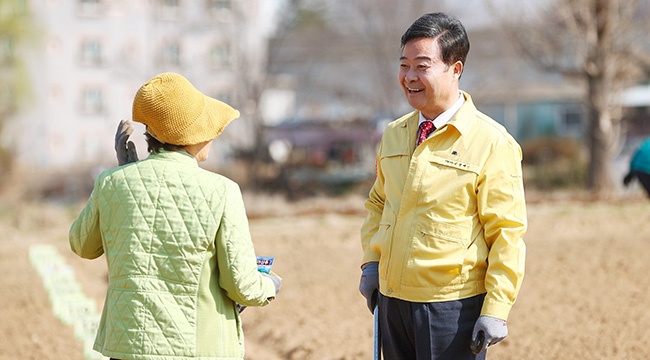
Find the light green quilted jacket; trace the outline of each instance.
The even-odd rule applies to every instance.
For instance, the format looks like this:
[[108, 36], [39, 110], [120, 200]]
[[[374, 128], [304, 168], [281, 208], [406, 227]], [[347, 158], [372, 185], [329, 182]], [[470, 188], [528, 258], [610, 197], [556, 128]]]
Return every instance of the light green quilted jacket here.
[[94, 349], [109, 357], [124, 359], [244, 359], [244, 348], [242, 326], [235, 302], [248, 306], [264, 306], [276, 293], [271, 280], [260, 275], [257, 270], [256, 259], [240, 190], [236, 183], [224, 177], [200, 168], [194, 158], [186, 152], [163, 152], [149, 155], [147, 159], [103, 172], [96, 180], [90, 199], [71, 227], [69, 237], [71, 249], [82, 258], [94, 259], [105, 253], [109, 271], [109, 284]]

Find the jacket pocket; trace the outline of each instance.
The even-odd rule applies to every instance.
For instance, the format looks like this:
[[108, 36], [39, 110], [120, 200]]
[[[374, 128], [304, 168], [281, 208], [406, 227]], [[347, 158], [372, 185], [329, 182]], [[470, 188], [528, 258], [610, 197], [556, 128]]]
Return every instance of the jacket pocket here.
[[380, 155], [379, 162], [379, 167], [385, 179], [386, 186], [395, 186], [398, 184], [402, 184], [405, 182], [410, 164], [410, 155], [406, 149], [390, 148], [388, 149], [383, 149]]
[[412, 281], [408, 281], [410, 286], [427, 287], [443, 287], [458, 284], [467, 280], [467, 274], [463, 272], [463, 264], [466, 256], [471, 234], [471, 228], [460, 225], [438, 222], [434, 222], [427, 226], [422, 226], [416, 232], [412, 240], [411, 253], [407, 265]]
[[389, 211], [384, 213], [380, 221], [377, 231], [371, 240], [370, 245], [370, 249], [381, 256], [382, 249], [387, 249], [389, 248], [393, 233], [395, 221], [395, 214]]
[[435, 155], [431, 155], [429, 159], [430, 162], [433, 163], [458, 170], [471, 172], [477, 175], [481, 174], [480, 173], [480, 167], [477, 165], [472, 163], [457, 159], [452, 159]]

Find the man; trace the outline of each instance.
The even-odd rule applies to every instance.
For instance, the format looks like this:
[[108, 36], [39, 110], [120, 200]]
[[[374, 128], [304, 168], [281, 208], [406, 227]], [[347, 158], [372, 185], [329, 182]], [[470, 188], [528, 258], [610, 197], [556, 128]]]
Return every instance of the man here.
[[646, 193], [650, 198], [650, 137], [645, 139], [634, 154], [630, 163], [630, 168], [628, 173], [624, 178], [623, 182], [625, 186], [628, 186], [634, 178], [638, 178], [646, 192]]
[[521, 148], [503, 127], [476, 109], [469, 95], [458, 88], [470, 42], [460, 21], [441, 13], [425, 14], [414, 22], [401, 38], [401, 52], [398, 78], [408, 102], [416, 110], [392, 122], [385, 128], [376, 159], [376, 179], [365, 204], [368, 214], [361, 231], [363, 255], [360, 291], [366, 298], [371, 313], [377, 304], [383, 354], [386, 359], [485, 359], [487, 347], [504, 339], [507, 334], [507, 318], [520, 288], [524, 273], [525, 249], [523, 238], [527, 225], [521, 166]]

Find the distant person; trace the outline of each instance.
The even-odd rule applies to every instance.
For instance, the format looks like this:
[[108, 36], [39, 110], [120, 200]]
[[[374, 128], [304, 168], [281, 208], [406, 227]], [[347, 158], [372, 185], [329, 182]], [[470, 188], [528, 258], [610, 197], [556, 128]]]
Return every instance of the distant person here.
[[[139, 89], [133, 102], [133, 120], [145, 124], [149, 155], [146, 159], [105, 171], [96, 180], [89, 200], [71, 227], [69, 237], [71, 249], [82, 258], [94, 259], [106, 253], [109, 277], [108, 289], [94, 349], [113, 359], [244, 359], [242, 324], [237, 306], [265, 306], [276, 297], [282, 281], [276, 275], [259, 273], [241, 193], [237, 184], [227, 178], [200, 168], [198, 163], [207, 159], [211, 144], [230, 122], [239, 117], [239, 112], [227, 104], [204, 95], [182, 76], [174, 73], [163, 73], [152, 78]], [[135, 159], [135, 146], [125, 144], [133, 127], [123, 121], [118, 129], [120, 163]]]
[[363, 254], [360, 289], [371, 312], [378, 308], [380, 338], [384, 359], [485, 359], [487, 347], [503, 340], [508, 335], [507, 318], [517, 296], [524, 276], [525, 246], [523, 239], [527, 226], [521, 163], [521, 148], [503, 126], [477, 110], [469, 94], [459, 89], [459, 82], [469, 49], [469, 40], [461, 22], [442, 13], [429, 13], [417, 19], [402, 36], [398, 80], [408, 102], [416, 110], [388, 124], [383, 134], [376, 159], [376, 179], [365, 204], [368, 214], [361, 230]]
[[628, 186], [635, 177], [640, 181], [647, 194], [650, 198], [650, 136], [641, 144], [634, 154], [630, 163], [629, 172], [624, 178], [623, 182], [625, 186]]

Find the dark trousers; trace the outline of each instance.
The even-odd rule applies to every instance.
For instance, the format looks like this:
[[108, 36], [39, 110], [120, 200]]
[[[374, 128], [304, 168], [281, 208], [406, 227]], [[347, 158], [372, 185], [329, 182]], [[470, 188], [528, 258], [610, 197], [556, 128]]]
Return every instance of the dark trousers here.
[[378, 299], [379, 313], [379, 325], [380, 329], [383, 355], [386, 360], [483, 360], [487, 357], [485, 352], [475, 356], [470, 349], [471, 338], [474, 325], [479, 316], [485, 295], [479, 295], [471, 298], [453, 301], [428, 303], [415, 303], [387, 297], [380, 294]]

